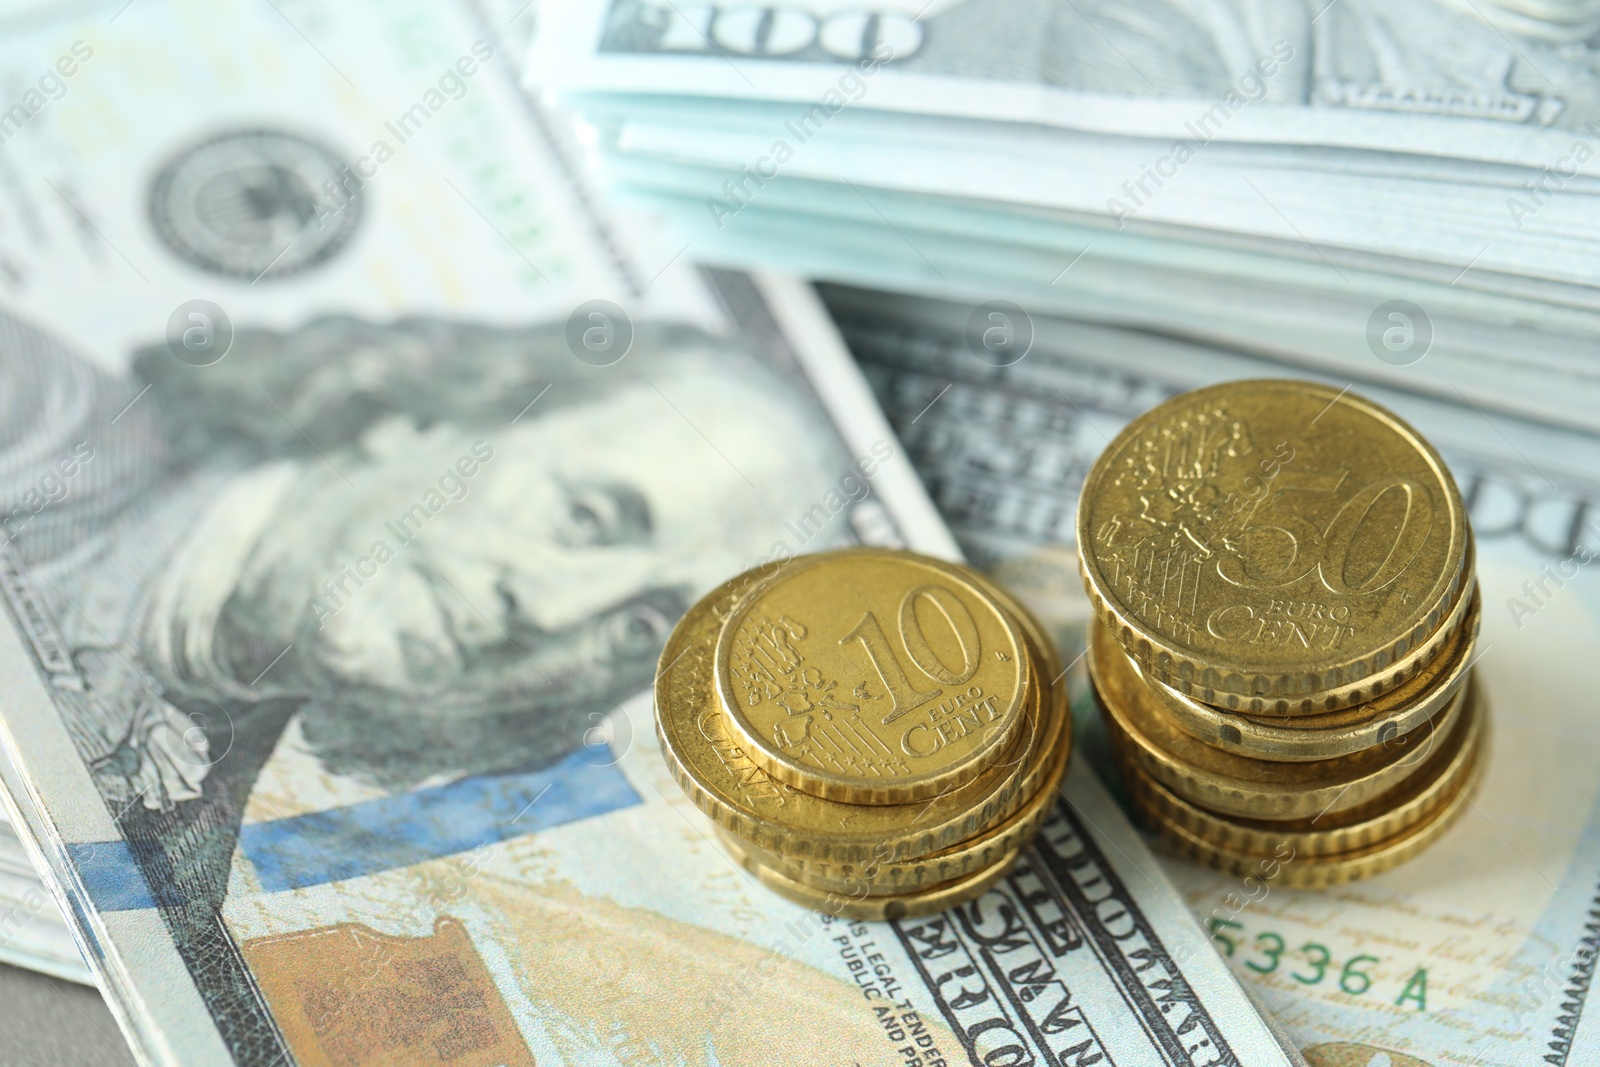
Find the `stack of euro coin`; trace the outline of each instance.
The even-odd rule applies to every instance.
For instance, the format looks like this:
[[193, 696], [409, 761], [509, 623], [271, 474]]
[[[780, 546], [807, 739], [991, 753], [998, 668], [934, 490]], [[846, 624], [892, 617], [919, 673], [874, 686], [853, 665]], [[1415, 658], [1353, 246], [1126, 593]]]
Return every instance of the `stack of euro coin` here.
[[1486, 762], [1487, 704], [1473, 674], [1481, 606], [1474, 569], [1474, 544], [1459, 491], [1435, 450], [1400, 418], [1349, 391], [1296, 381], [1239, 381], [1179, 395], [1135, 419], [1114, 439], [1086, 477], [1077, 518], [1080, 569], [1096, 614], [1088, 636], [1089, 671], [1129, 800], [1143, 821], [1185, 856], [1242, 875], [1269, 875], [1278, 885], [1312, 887], [1343, 883], [1394, 867], [1438, 839], [1465, 807]]
[[753, 568], [711, 592], [682, 617], [663, 650], [655, 686], [658, 736], [668, 765], [687, 797], [712, 820], [723, 847], [764, 886], [804, 906], [852, 919], [886, 919], [934, 913], [976, 897], [1006, 873], [1047, 815], [1068, 758], [1072, 731], [1057, 653], [1035, 620], [999, 588], [966, 567], [901, 551], [857, 547]]

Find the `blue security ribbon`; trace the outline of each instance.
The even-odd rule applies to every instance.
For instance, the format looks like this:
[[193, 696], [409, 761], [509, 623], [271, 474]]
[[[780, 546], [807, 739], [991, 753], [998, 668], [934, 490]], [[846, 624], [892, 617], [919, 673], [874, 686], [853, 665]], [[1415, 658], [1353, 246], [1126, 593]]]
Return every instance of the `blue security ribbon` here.
[[[525, 774], [483, 775], [352, 805], [242, 826], [237, 847], [254, 868], [264, 891], [270, 893], [340, 881], [413, 865], [639, 804], [641, 800], [616, 765], [587, 763], [588, 752], [578, 751], [545, 770]], [[69, 844], [69, 854], [97, 911], [119, 911], [156, 906], [126, 841]]]

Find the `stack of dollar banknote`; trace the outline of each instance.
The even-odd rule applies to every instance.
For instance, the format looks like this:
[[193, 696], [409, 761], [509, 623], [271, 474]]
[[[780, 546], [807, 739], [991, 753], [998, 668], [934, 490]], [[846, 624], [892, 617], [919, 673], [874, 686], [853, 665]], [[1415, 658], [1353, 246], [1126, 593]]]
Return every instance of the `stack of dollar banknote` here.
[[[1036, 621], [1008, 595], [971, 569], [901, 552], [857, 548], [818, 555], [785, 567], [757, 568], [718, 587], [683, 617], [666, 646], [656, 684], [657, 728], [675, 778], [698, 807], [715, 821], [723, 844], [762, 884], [797, 903], [844, 918], [881, 920], [937, 913], [979, 896], [1013, 868], [1051, 808], [1071, 747], [1071, 726], [1055, 647]], [[752, 779], [748, 764], [767, 773]]]
[[[1184, 855], [1237, 874], [1276, 877], [1286, 887], [1340, 884], [1390, 869], [1434, 841], [1465, 809], [1481, 767], [1488, 710], [1471, 674], [1481, 613], [1471, 536], [1461, 496], [1437, 452], [1395, 416], [1349, 392], [1304, 382], [1258, 381], [1217, 385], [1173, 399], [1131, 423], [1088, 474], [1078, 512], [1080, 566], [1097, 618], [1090, 632], [1088, 661], [1129, 795], [1143, 816]], [[1220, 582], [1202, 581], [1201, 570], [1231, 543]], [[1379, 597], [1381, 612], [1355, 612], [1363, 597]]]
[[1595, 195], [1600, 186], [1600, 75], [1589, 47], [1600, 21], [1593, 4], [1438, 0], [1399, 5], [1372, 0], [1307, 5], [1173, 0], [873, 0], [857, 6], [805, 0], [770, 6], [633, 0], [576, 0], [545, 5], [527, 76], [585, 117], [613, 188], [676, 219], [694, 255], [736, 263], [769, 263], [853, 283], [982, 299], [996, 297], [1105, 322], [1135, 323], [1326, 367], [1372, 356], [1407, 364], [1432, 349], [1434, 366], [1474, 399], [1536, 410], [1542, 393], [1531, 380], [1494, 381], [1508, 365], [1555, 374], [1600, 411], [1600, 372], [1585, 355], [1600, 336]]

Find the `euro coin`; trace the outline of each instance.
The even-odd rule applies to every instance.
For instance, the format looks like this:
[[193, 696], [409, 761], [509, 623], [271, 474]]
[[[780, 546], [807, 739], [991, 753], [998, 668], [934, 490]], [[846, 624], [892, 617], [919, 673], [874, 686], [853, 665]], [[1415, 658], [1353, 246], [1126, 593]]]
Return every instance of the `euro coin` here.
[[716, 647], [715, 678], [731, 731], [747, 759], [778, 781], [818, 797], [856, 804], [896, 804], [936, 797], [977, 778], [1012, 743], [1034, 685], [1021, 626], [1004, 610], [989, 583], [966, 568], [906, 552], [867, 548], [796, 559], [742, 600], [722, 628]]
[[1055, 644], [1034, 615], [1002, 590], [995, 590], [1000, 602], [1022, 627], [1029, 651], [1035, 657], [1034, 672], [1042, 681], [1042, 699], [1048, 700], [1054, 720], [1060, 723], [1060, 731], [1051, 738], [1040, 738], [1040, 758], [1047, 758], [1053, 748], [1056, 766], [1047, 772], [1037, 794], [1008, 818], [953, 846], [923, 857], [900, 858], [886, 845], [867, 862], [837, 861], [826, 856], [817, 858], [813, 847], [800, 856], [769, 850], [746, 840], [741, 843], [763, 864], [795, 880], [851, 893], [912, 890], [966, 874], [990, 863], [1009, 850], [1025, 847], [1051, 809], [1051, 804], [1070, 758], [1072, 738], [1067, 687], [1059, 682], [1064, 673]]
[[1069, 753], [1072, 742], [1072, 723], [1067, 686], [1062, 682], [1066, 671], [1062, 665], [1057, 644], [1035, 615], [1002, 588], [994, 586], [994, 594], [1004, 609], [1022, 628], [1027, 646], [1034, 658], [1032, 668], [1042, 700], [1051, 705], [1054, 717], [1060, 721], [1060, 731], [1050, 743]]
[[1351, 392], [1304, 381], [1255, 380], [1225, 383], [1180, 395], [1133, 420], [1112, 442], [1087, 475], [1076, 516], [1080, 566], [1091, 601], [1109, 634], [1149, 675], [1205, 702], [1254, 713], [1323, 713], [1375, 698], [1374, 680], [1399, 683], [1385, 670], [1436, 633], [1468, 581], [1468, 524], [1459, 491], [1436, 451], [1400, 418]]
[[1006, 855], [1026, 847], [1051, 810], [1070, 752], [1065, 746], [1056, 753], [1055, 762], [1037, 793], [1006, 820], [968, 840], [930, 855], [907, 860], [896, 860], [886, 855], [880, 860], [863, 863], [837, 863], [833, 861], [796, 859], [746, 841], [740, 843], [746, 853], [761, 864], [789, 878], [846, 895], [914, 892], [926, 887], [956, 879], [992, 865]]
[[1457, 628], [1444, 648], [1400, 686], [1387, 691], [1369, 703], [1319, 715], [1274, 717], [1243, 715], [1207, 705], [1156, 681], [1149, 687], [1173, 722], [1196, 739], [1250, 758], [1297, 762], [1336, 758], [1389, 742], [1442, 711], [1465, 682], [1476, 653], [1481, 613], [1481, 591], [1473, 590], [1462, 627]]
[[1019, 855], [1018, 850], [1008, 853], [992, 864], [957, 879], [913, 891], [879, 894], [843, 893], [806, 884], [762, 865], [743, 850], [737, 839], [724, 834], [724, 845], [741, 865], [767, 888], [796, 904], [841, 918], [862, 921], [882, 921], [936, 914], [980, 896], [1009, 872]]
[[[1217, 846], [1186, 827], [1159, 817], [1151, 821], [1159, 834], [1178, 853], [1190, 859], [1240, 876], [1255, 876], [1275, 885], [1290, 888], [1323, 888], [1347, 883], [1385, 872], [1409, 860], [1437, 841], [1472, 803], [1472, 796], [1482, 779], [1488, 760], [1488, 737], [1480, 741], [1477, 754], [1464, 769], [1464, 780], [1450, 785], [1444, 803], [1422, 821], [1398, 835], [1351, 851], [1325, 855], [1296, 854], [1290, 845], [1269, 861], [1258, 855], [1241, 853]], [[1270, 862], [1275, 869], [1270, 876], [1263, 874], [1263, 862]]]
[[1467, 542], [1467, 565], [1461, 594], [1457, 596], [1448, 613], [1435, 629], [1407, 652], [1393, 660], [1380, 672], [1358, 682], [1349, 682], [1341, 686], [1338, 694], [1322, 693], [1307, 694], [1294, 701], [1241, 698], [1232, 694], [1214, 692], [1193, 684], [1174, 685], [1170, 682], [1159, 683], [1173, 691], [1200, 701], [1215, 701], [1214, 705], [1224, 710], [1270, 718], [1282, 722], [1296, 717], [1325, 720], [1337, 713], [1318, 710], [1327, 707], [1345, 710], [1374, 702], [1410, 680], [1437, 660], [1444, 649], [1454, 641], [1465, 624], [1476, 592], [1475, 563], [1475, 542], [1469, 531]]
[[658, 735], [669, 768], [692, 802], [714, 821], [738, 837], [791, 856], [857, 863], [884, 857], [915, 858], [950, 847], [1006, 819], [1036, 793], [1052, 768], [1051, 753], [1070, 739], [1069, 725], [1048, 688], [1032, 687], [1011, 747], [993, 757], [974, 779], [929, 800], [900, 804], [855, 804], [824, 799], [778, 781], [748, 758], [743, 742], [731, 733], [714, 685], [713, 662], [721, 622], [733, 614], [741, 595], [754, 595], [743, 576], [718, 587], [689, 610], [672, 631], [663, 650], [655, 684]]
[[1189, 802], [1129, 764], [1122, 778], [1135, 807], [1153, 824], [1173, 823], [1221, 851], [1240, 856], [1281, 857], [1286, 848], [1299, 857], [1335, 857], [1397, 838], [1429, 819], [1452, 799], [1469, 776], [1487, 730], [1487, 714], [1476, 692], [1468, 695], [1461, 720], [1412, 777], [1394, 791], [1378, 797], [1360, 807], [1335, 814], [1295, 820], [1242, 819], [1215, 814]]
[[1089, 668], [1109, 732], [1121, 755], [1177, 794], [1205, 808], [1233, 816], [1283, 819], [1306, 818], [1355, 808], [1401, 784], [1435, 746], [1435, 734], [1448, 730], [1458, 713], [1465, 689], [1439, 715], [1389, 743], [1333, 759], [1294, 763], [1251, 759], [1202, 743], [1175, 725], [1160, 705], [1134, 663], [1108, 636], [1104, 627], [1098, 623], [1089, 627]]

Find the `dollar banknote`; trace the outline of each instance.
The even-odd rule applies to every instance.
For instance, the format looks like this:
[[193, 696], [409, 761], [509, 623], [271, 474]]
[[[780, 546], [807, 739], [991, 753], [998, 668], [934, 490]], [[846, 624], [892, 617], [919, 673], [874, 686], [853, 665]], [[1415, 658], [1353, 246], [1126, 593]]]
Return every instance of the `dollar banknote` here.
[[[1164, 855], [1164, 865], [1236, 974], [1252, 986], [1314, 1064], [1324, 1067], [1511, 1067], [1600, 1063], [1600, 1007], [1587, 1003], [1597, 950], [1595, 915], [1600, 892], [1600, 789], [1592, 770], [1600, 739], [1592, 707], [1591, 659], [1600, 639], [1600, 580], [1597, 575], [1600, 440], [1561, 425], [1566, 398], [1552, 382], [1546, 421], [1489, 412], [1468, 400], [1397, 388], [1375, 365], [1373, 375], [1322, 379], [1374, 398], [1403, 415], [1440, 448], [1463, 491], [1476, 534], [1484, 610], [1477, 674], [1489, 693], [1492, 718], [1491, 764], [1471, 808], [1437, 845], [1397, 870], [1337, 890], [1301, 891], [1238, 879]], [[1089, 612], [1075, 563], [1075, 504], [1086, 470], [1124, 423], [1173, 394], [1221, 380], [1304, 373], [1273, 361], [1151, 334], [1002, 309], [824, 286], [824, 296], [929, 489], [969, 557], [991, 569], [1052, 623], [1064, 647], [1080, 647]], [[1012, 328], [1012, 347], [1003, 354], [969, 339], [972, 321]]]
[[136, 1058], [149, 1063], [621, 1065], [1285, 1064], [1292, 1062], [1094, 775], [1076, 766], [1034, 850], [995, 891], [944, 917], [852, 924], [784, 904], [741, 872], [673, 781], [657, 747], [648, 688], [666, 632], [690, 602], [742, 568], [855, 541], [959, 554], [813, 291], [790, 278], [697, 269], [644, 218], [606, 212], [571, 165], [580, 151], [515, 84], [499, 14], [419, 2], [326, 5], [274, 2], [33, 12], [0, 36], [0, 64], [23, 112], [5, 131], [5, 199], [0, 202], [0, 611], [0, 733], [20, 837], [63, 909]]
[[1600, 117], [1600, 79], [1589, 48], [1600, 32], [1600, 13], [1586, 0], [1528, 6], [1515, 0], [1425, 0], [1400, 6], [1373, 0], [1340, 0], [1338, 4], [1236, 0], [1204, 4], [1186, 0], [1097, 0], [1064, 4], [1041, 0], [880, 0], [864, 5], [805, 0], [767, 6], [658, 0], [597, 0], [546, 6], [532, 64], [565, 86], [599, 93], [654, 91], [735, 98], [819, 101], [830, 90], [848, 99], [853, 85], [837, 85], [842, 70], [862, 62], [887, 61], [881, 76], [872, 74], [871, 108], [1051, 126], [1155, 139], [1190, 138], [1261, 144], [1340, 146], [1538, 167], [1570, 152]]
[[[1176, 166], [1173, 144], [1134, 138], [1023, 135], [995, 122], [975, 130], [961, 129], [912, 138], [902, 116], [844, 111], [803, 142], [793, 117], [759, 112], [733, 122], [701, 114], [654, 118], [632, 112], [611, 127], [600, 104], [574, 101], [592, 121], [614, 130], [606, 158], [633, 183], [675, 192], [674, 174], [655, 169], [662, 163], [702, 167], [686, 191], [695, 199], [690, 217], [718, 235], [745, 226], [747, 209], [777, 207], [772, 193], [801, 179], [832, 184], [836, 198], [857, 209], [917, 196], [895, 213], [914, 212], [914, 228], [938, 228], [944, 201], [983, 206], [991, 217], [985, 237], [1026, 244], [1036, 216], [1120, 233], [1177, 227], [1227, 233], [1233, 242], [1316, 270], [1329, 288], [1340, 281], [1337, 272], [1379, 270], [1446, 285], [1472, 263], [1474, 292], [1489, 287], [1488, 280], [1515, 276], [1523, 287], [1559, 306], [1564, 286], [1596, 284], [1587, 251], [1599, 238], [1592, 194], [1577, 186], [1545, 201], [1535, 220], [1507, 210], [1507, 181], [1470, 181], [1461, 173], [1431, 178], [1352, 172], [1308, 150], [1278, 151], [1211, 146]], [[810, 209], [826, 216], [826, 198]], [[1537, 168], [1515, 182], [1537, 178]]]
[[1425, 0], [1412, 4], [1162, 0], [1064, 4], [1030, 0], [888, 0], [863, 6], [812, 0], [773, 6], [625, 0], [545, 4], [525, 76], [581, 116], [613, 190], [669, 218], [696, 254], [723, 264], [764, 264], [858, 285], [981, 299], [1002, 296], [1071, 316], [1174, 331], [1228, 346], [1333, 366], [1387, 344], [1388, 305], [1399, 300], [1428, 312], [1415, 333], [1474, 398], [1538, 409], [1541, 387], [1532, 376], [1557, 365], [1572, 387], [1596, 395], [1591, 351], [1600, 331], [1595, 245], [1600, 147], [1595, 14], [1588, 5]]
[[[524, 76], [580, 115], [613, 193], [667, 217], [692, 253], [723, 264], [761, 264], [853, 284], [966, 298], [1005, 297], [1066, 316], [1157, 329], [1333, 369], [1382, 349], [1395, 364], [1428, 350], [1433, 389], [1538, 418], [1550, 370], [1583, 399], [1564, 415], [1592, 431], [1600, 386], [1590, 354], [1600, 333], [1594, 194], [1600, 144], [1583, 7], [1470, 5], [1438, 0], [1403, 7], [1160, 3], [1139, 7], [968, 0], [860, 8], [804, 3], [775, 7], [585, 0], [544, 9]], [[1518, 86], [1527, 108], [1472, 86], [1487, 79]], [[1483, 67], [1483, 40], [1508, 62]], [[1413, 327], [1389, 333], [1399, 304]], [[1556, 49], [1566, 67], [1542, 63], [1541, 49]], [[1153, 66], [1148, 85], [1133, 70]]]
[[87, 985], [93, 985], [93, 977], [82, 958], [64, 917], [30, 860], [25, 847], [10, 822], [0, 823], [0, 961]]
[[[1600, 378], [1590, 354], [1600, 333], [1600, 314], [1583, 306], [1596, 290], [1574, 288], [1575, 303], [1557, 304], [1529, 294], [1502, 274], [1476, 287], [1464, 279], [1405, 277], [1370, 261], [1343, 262], [1335, 251], [1324, 248], [1335, 269], [1304, 244], [1292, 257], [1257, 248], [1209, 244], [1191, 234], [1159, 237], [1115, 230], [1091, 219], [996, 215], [980, 205], [943, 198], [887, 196], [796, 175], [767, 185], [720, 229], [705, 212], [705, 194], [728, 180], [727, 171], [659, 159], [615, 159], [606, 168], [619, 181], [614, 193], [669, 215], [694, 251], [720, 262], [781, 264], [789, 270], [852, 284], [982, 300], [1003, 297], [1068, 317], [1161, 330], [1341, 373], [1347, 365], [1371, 368], [1375, 352], [1391, 363], [1367, 372], [1458, 399], [1458, 389], [1486, 408], [1560, 420], [1591, 431], [1600, 429]], [[1393, 311], [1406, 305], [1413, 329], [1405, 336], [1385, 335]], [[1547, 401], [1556, 380], [1573, 403], [1553, 410]]]

